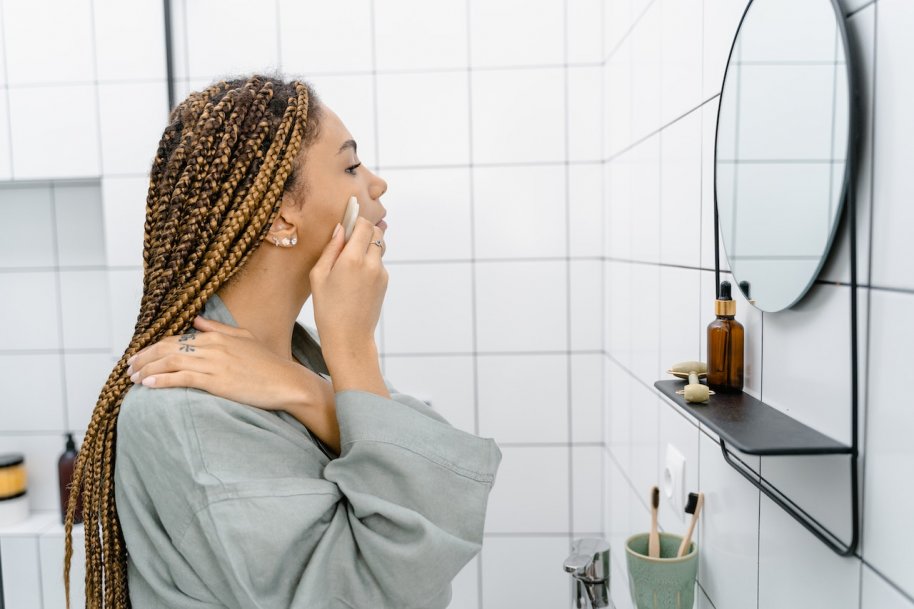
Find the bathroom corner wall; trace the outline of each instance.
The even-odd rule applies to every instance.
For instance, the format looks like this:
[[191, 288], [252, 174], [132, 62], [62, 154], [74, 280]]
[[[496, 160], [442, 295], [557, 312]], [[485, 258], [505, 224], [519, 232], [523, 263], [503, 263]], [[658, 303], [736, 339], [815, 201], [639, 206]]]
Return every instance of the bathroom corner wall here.
[[[604, 257], [606, 315], [604, 329], [606, 535], [613, 545], [614, 579], [613, 599], [617, 609], [631, 608], [625, 577], [624, 538], [649, 527], [649, 487], [661, 482], [667, 444], [675, 445], [687, 458], [687, 491], [703, 490], [706, 500], [697, 535], [701, 550], [699, 607], [781, 609], [786, 607], [875, 608], [914, 608], [914, 560], [903, 550], [914, 541], [914, 496], [903, 482], [914, 463], [914, 455], [905, 433], [914, 423], [900, 379], [914, 336], [914, 279], [909, 264], [914, 250], [908, 235], [912, 225], [910, 187], [901, 181], [912, 161], [914, 123], [909, 114], [914, 88], [905, 76], [913, 48], [907, 33], [914, 24], [914, 9], [903, 0], [841, 2], [859, 60], [863, 107], [863, 143], [857, 182], [859, 343], [862, 464], [862, 541], [855, 557], [840, 558], [724, 463], [715, 435], [652, 389], [673, 361], [705, 358], [705, 328], [714, 317], [713, 168], [716, 112], [727, 55], [746, 2], [725, 0], [607, 0], [604, 66], [604, 206], [607, 217]], [[823, 273], [806, 297], [789, 311], [764, 315], [738, 296], [738, 318], [747, 327], [746, 391], [840, 441], [850, 442], [850, 306], [847, 226], [842, 226]], [[849, 538], [849, 479], [847, 457], [760, 458], [740, 455], [815, 516]], [[662, 497], [659, 520], [663, 529], [682, 533], [687, 525]]]
[[[162, 2], [154, 0], [119, 2], [112, 0], [42, 1], [0, 0], [0, 234], [0, 386], [0, 452], [24, 452], [27, 465], [31, 519], [0, 534], [4, 588], [7, 609], [63, 607], [62, 563], [64, 540], [59, 518], [57, 458], [64, 449], [64, 432], [72, 431], [79, 445], [103, 384], [132, 336], [141, 292], [141, 252], [148, 172], [167, 113]], [[81, 527], [77, 525], [71, 575], [73, 607], [82, 607], [82, 572]]]

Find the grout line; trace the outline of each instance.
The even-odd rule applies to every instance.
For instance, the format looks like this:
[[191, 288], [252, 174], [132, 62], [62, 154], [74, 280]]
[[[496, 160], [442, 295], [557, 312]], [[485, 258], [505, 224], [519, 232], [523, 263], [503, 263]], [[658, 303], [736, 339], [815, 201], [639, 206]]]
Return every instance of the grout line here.
[[[59, 363], [60, 367], [62, 420], [65, 429], [69, 429], [70, 425], [68, 413], [67, 378], [66, 367], [63, 314], [61, 272], [54, 272], [56, 295], [55, 301], [58, 326]], [[60, 256], [58, 239], [59, 237], [57, 228], [58, 218], [56, 196], [56, 188], [52, 182], [49, 186], [51, 217], [51, 236], [50, 243], [56, 265], [60, 264]]]
[[563, 24], [562, 28], [563, 56], [563, 89], [564, 131], [563, 135], [564, 163], [565, 258], [566, 348], [567, 352], [565, 356], [566, 376], [566, 433], [568, 441], [568, 528], [569, 532], [568, 551], [572, 552], [574, 537], [574, 469], [572, 391], [573, 373], [571, 352], [572, 320], [572, 309], [570, 243], [570, 206], [569, 187], [570, 173], [569, 160], [570, 140], [569, 127], [569, 78], [568, 55], [568, 0], [563, 0]]
[[[467, 87], [468, 179], [470, 242], [470, 267], [472, 354], [472, 372], [474, 433], [478, 436], [480, 432], [479, 419], [479, 387], [478, 342], [477, 327], [478, 323], [477, 308], [477, 289], [475, 234], [475, 173], [474, 166], [478, 166], [474, 159], [473, 116], [473, 93], [472, 89], [473, 79], [472, 56], [472, 37], [470, 33], [471, 21], [471, 0], [465, 0], [466, 14], [466, 67], [460, 69], [466, 71]], [[481, 549], [476, 565], [478, 609], [484, 609], [483, 586], [483, 553]]]

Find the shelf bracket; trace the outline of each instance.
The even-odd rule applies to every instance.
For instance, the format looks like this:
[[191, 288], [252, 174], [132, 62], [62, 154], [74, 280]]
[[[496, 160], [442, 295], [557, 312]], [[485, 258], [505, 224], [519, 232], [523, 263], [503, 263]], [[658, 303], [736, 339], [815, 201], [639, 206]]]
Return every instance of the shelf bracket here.
[[836, 553], [842, 556], [849, 556], [854, 554], [856, 550], [859, 536], [858, 499], [858, 479], [857, 456], [856, 451], [851, 453], [851, 506], [852, 530], [850, 542], [845, 544], [842, 540], [801, 507], [788, 497], [769, 481], [746, 465], [729, 451], [724, 440], [720, 438], [720, 445], [725, 461], [757, 488], [821, 541]]

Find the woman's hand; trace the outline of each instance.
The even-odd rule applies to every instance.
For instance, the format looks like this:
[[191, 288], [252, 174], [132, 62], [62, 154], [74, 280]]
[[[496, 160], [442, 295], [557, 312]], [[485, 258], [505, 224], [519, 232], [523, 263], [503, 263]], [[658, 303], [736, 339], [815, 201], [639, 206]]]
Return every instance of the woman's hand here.
[[167, 337], [143, 349], [130, 359], [128, 371], [133, 382], [156, 388], [181, 386], [197, 388], [222, 397], [267, 410], [284, 410], [297, 417], [307, 408], [325, 408], [328, 392], [332, 400], [332, 386], [328, 381], [304, 366], [281, 358], [271, 352], [247, 330], [197, 316], [193, 323], [198, 332]]

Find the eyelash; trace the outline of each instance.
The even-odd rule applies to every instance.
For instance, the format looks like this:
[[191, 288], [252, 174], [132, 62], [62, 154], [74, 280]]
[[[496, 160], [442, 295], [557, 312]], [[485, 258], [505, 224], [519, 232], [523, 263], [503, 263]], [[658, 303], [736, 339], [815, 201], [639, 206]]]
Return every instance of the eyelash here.
[[[347, 168], [346, 171], [349, 172], [350, 170], [354, 170], [362, 164], [360, 163], [357, 164]], [[354, 173], [350, 174], [353, 175], [357, 175]]]

